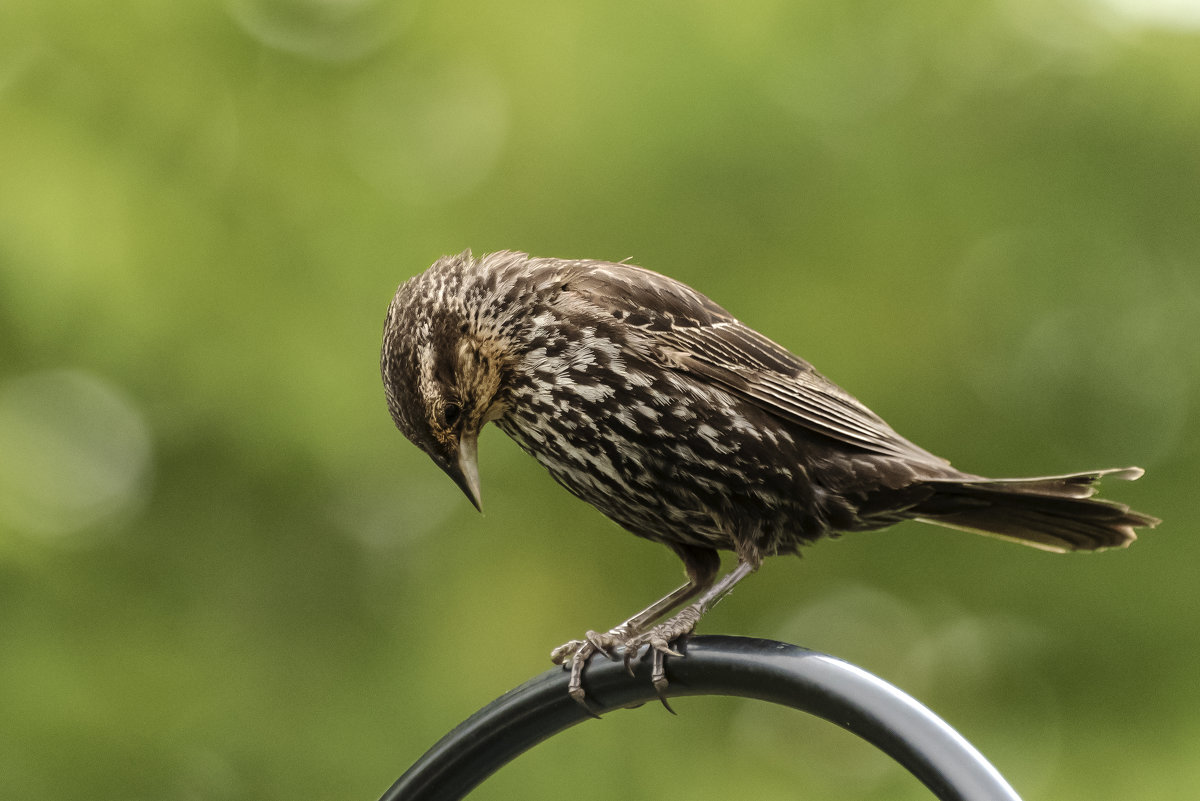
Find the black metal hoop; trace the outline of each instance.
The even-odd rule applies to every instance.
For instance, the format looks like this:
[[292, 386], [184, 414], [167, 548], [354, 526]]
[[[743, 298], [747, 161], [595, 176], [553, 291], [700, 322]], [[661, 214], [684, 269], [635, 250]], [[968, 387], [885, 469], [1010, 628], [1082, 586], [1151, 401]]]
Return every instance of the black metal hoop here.
[[[784, 643], [758, 639], [722, 636], [697, 636], [680, 643], [687, 658], [667, 658], [668, 696], [725, 695], [752, 698], [788, 706], [821, 717], [867, 740], [905, 767], [943, 801], [1020, 801], [1019, 797], [990, 763], [955, 730], [914, 699], [870, 673], [837, 658]], [[456, 801], [513, 758], [562, 730], [589, 719], [588, 713], [566, 694], [567, 672], [555, 667], [503, 695], [468, 718], [430, 749], [382, 796], [381, 801]], [[622, 663], [595, 658], [587, 666], [584, 685], [590, 705], [598, 714], [658, 700], [649, 680], [649, 660], [639, 660], [631, 677]]]

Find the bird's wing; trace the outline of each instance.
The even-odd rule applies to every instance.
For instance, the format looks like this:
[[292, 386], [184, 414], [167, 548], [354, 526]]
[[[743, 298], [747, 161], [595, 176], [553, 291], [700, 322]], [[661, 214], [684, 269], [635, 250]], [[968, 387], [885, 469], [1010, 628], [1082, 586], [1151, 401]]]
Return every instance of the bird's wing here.
[[[900, 436], [887, 423], [856, 399], [816, 371], [808, 364], [765, 337], [738, 322], [726, 323], [668, 332], [661, 339], [670, 346], [663, 351], [667, 359], [724, 387], [776, 415], [820, 434], [871, 452], [940, 465], [947, 463]], [[779, 364], [785, 364], [792, 369], [777, 369]]]
[[699, 375], [783, 419], [830, 438], [878, 454], [906, 458], [940, 466], [948, 463], [898, 435], [887, 423], [852, 396], [817, 372], [812, 365], [739, 321], [707, 297], [677, 281], [628, 264], [591, 263], [587, 272], [571, 279], [572, 290], [585, 294], [590, 302], [606, 309], [626, 325], [645, 329], [666, 366]]

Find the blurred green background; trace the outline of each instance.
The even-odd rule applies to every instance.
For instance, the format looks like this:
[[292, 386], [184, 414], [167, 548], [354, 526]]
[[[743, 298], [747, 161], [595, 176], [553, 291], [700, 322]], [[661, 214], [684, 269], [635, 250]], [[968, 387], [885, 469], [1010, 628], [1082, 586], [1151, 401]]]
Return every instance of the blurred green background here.
[[[384, 312], [397, 284], [445, 253], [515, 248], [541, 255], [632, 260], [686, 281], [815, 364], [919, 443], [978, 473], [1021, 475], [1142, 464], [1147, 478], [1106, 492], [1166, 521], [1127, 552], [1062, 557], [915, 524], [814, 546], [803, 559], [775, 559], [702, 623], [701, 631], [774, 637], [844, 656], [916, 695], [973, 741], [1027, 799], [1189, 798], [1200, 789], [1200, 659], [1196, 482], [1200, 472], [1200, 7], [1184, 0], [906, 0], [902, 2], [495, 3], [284, 0], [61, 2], [9, 0], [0, 6], [0, 793], [9, 798], [204, 799], [373, 799], [446, 731], [484, 703], [544, 669], [559, 642], [615, 623], [680, 582], [680, 567], [666, 549], [632, 538], [564, 492], [499, 432], [483, 437], [484, 517], [391, 425], [376, 368]], [[683, 698], [675, 718], [654, 706], [608, 716], [554, 738], [492, 777], [472, 798], [929, 798], [897, 767], [836, 727], [749, 701]]]

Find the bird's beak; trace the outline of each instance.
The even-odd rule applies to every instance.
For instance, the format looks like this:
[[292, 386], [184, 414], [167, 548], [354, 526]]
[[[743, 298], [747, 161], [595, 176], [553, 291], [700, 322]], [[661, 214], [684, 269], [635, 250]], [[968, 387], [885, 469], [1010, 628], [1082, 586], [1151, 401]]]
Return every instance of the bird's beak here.
[[461, 435], [457, 454], [457, 461], [449, 466], [446, 471], [473, 504], [478, 511], [482, 512], [480, 497], [480, 485], [477, 461], [477, 435], [464, 433]]

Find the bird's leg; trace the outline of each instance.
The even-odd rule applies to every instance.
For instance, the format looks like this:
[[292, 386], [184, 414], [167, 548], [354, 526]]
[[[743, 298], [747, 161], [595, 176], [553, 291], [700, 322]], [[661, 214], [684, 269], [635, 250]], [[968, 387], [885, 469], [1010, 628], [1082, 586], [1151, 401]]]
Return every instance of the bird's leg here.
[[750, 561], [740, 561], [736, 567], [714, 584], [694, 603], [679, 611], [675, 616], [645, 632], [628, 639], [624, 644], [627, 659], [636, 653], [642, 645], [649, 645], [652, 658], [651, 681], [661, 698], [666, 689], [667, 683], [665, 675], [664, 659], [666, 655], [682, 656], [671, 647], [672, 643], [693, 631], [700, 618], [729, 592], [743, 578], [757, 568], [757, 563]]
[[569, 661], [571, 674], [568, 686], [568, 693], [586, 709], [585, 694], [582, 687], [582, 673], [587, 660], [598, 651], [610, 657], [616, 648], [623, 646], [627, 669], [631, 657], [638, 651], [637, 647], [630, 648], [628, 643], [641, 636], [646, 629], [674, 608], [711, 588], [720, 565], [719, 553], [714, 549], [673, 542], [670, 546], [683, 561], [688, 582], [603, 634], [588, 630], [583, 640], [572, 640], [557, 648], [550, 654], [553, 663], [563, 665]]
[[581, 681], [583, 668], [589, 658], [598, 652], [610, 657], [613, 650], [624, 645], [676, 606], [694, 597], [705, 590], [708, 585], [689, 580], [688, 582], [603, 634], [589, 629], [583, 640], [572, 640], [554, 649], [551, 655], [552, 662], [562, 665], [569, 660], [571, 664], [571, 674], [568, 689], [570, 696], [586, 707]]
[[660, 618], [672, 609], [703, 591], [705, 587], [689, 581], [628, 619], [604, 633], [588, 631], [584, 640], [573, 640], [558, 647], [552, 652], [551, 659], [555, 664], [561, 664], [576, 653], [579, 649], [588, 644], [592, 645], [594, 650], [608, 655], [610, 649], [623, 645], [628, 639], [641, 633], [652, 623]]

